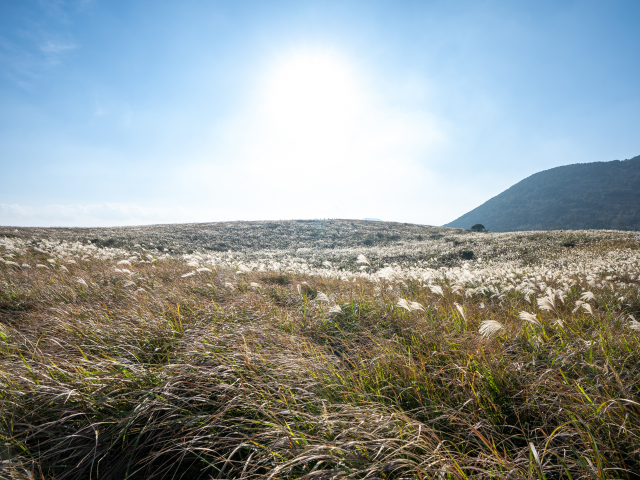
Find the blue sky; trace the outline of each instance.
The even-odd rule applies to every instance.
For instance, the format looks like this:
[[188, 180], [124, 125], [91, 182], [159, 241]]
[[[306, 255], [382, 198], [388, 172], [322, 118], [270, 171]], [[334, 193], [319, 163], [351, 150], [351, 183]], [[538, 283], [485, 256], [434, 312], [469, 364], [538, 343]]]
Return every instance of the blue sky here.
[[22, 226], [96, 226], [208, 221], [308, 218], [373, 218], [436, 225], [449, 222], [535, 172], [566, 164], [630, 158], [640, 154], [640, 4], [636, 1], [249, 1], [217, 2], [213, 1], [21, 0], [0, 3], [0, 224]]

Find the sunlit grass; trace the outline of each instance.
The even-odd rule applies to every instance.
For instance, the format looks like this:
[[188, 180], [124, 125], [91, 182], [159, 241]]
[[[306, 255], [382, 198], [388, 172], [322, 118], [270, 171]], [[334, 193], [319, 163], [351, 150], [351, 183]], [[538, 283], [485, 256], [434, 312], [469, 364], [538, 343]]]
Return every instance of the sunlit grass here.
[[[535, 264], [495, 258], [491, 264], [461, 262], [447, 269], [385, 265], [375, 249], [354, 253], [349, 267], [284, 268], [274, 271], [256, 262], [209, 261], [203, 253], [177, 257], [140, 247], [120, 249], [6, 238], [0, 246], [0, 426], [4, 476], [19, 478], [177, 478], [635, 478], [640, 467], [639, 330], [640, 300], [638, 296], [639, 257], [617, 233], [593, 232], [582, 246], [552, 250], [538, 252]], [[518, 234], [523, 247], [535, 242], [534, 234]]]

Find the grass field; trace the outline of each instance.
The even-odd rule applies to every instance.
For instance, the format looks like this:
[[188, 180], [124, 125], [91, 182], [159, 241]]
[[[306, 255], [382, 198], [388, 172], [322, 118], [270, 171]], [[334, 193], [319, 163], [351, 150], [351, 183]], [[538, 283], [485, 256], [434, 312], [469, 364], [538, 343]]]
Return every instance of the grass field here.
[[334, 220], [319, 222], [261, 222], [219, 226], [170, 226], [101, 230], [0, 229], [0, 477], [60, 479], [224, 478], [545, 479], [640, 479], [640, 295], [640, 243], [635, 232], [528, 232], [497, 234], [399, 224]]

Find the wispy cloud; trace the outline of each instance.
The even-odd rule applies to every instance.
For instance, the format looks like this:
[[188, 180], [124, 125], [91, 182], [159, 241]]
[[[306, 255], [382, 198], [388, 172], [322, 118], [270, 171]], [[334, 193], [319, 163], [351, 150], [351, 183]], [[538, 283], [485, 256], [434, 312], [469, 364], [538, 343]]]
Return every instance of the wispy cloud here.
[[88, 227], [97, 226], [116, 226], [197, 221], [207, 220], [202, 213], [179, 207], [149, 207], [132, 204], [106, 203], [90, 204], [58, 204], [34, 206], [1, 203], [0, 208], [0, 224], [15, 226], [84, 226]]
[[45, 53], [51, 55], [58, 55], [66, 51], [71, 50], [78, 48], [78, 45], [74, 43], [54, 41], [52, 40], [48, 40], [40, 45], [40, 49]]
[[38, 3], [39, 8], [27, 17], [18, 17], [12, 27], [3, 31], [0, 37], [0, 74], [24, 88], [30, 88], [36, 83], [37, 79], [43, 77], [49, 69], [62, 63], [64, 56], [79, 47], [70, 30], [71, 21], [66, 11], [69, 7], [65, 2], [50, 0], [43, 0]]

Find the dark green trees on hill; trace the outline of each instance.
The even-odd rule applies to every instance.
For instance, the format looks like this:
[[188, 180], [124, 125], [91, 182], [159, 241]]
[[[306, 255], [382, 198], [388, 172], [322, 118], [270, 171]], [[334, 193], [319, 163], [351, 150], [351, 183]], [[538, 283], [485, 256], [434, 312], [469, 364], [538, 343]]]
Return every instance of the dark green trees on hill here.
[[603, 229], [640, 230], [640, 155], [629, 160], [578, 164], [558, 167], [532, 175], [445, 226], [468, 229], [480, 223], [491, 231], [504, 231], [562, 229]]

